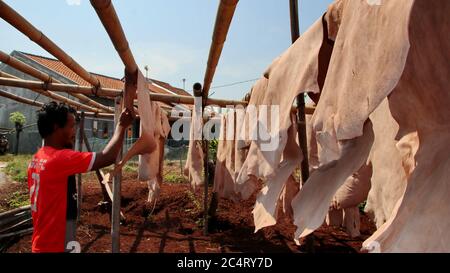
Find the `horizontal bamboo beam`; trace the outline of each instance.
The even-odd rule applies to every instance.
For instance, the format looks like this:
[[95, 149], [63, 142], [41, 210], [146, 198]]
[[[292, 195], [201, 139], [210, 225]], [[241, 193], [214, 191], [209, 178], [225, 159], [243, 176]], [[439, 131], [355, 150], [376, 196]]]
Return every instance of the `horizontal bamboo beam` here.
[[221, 0], [218, 8], [211, 45], [203, 85], [203, 92], [204, 98], [207, 98], [211, 85], [222, 51], [228, 32], [231, 23], [238, 1], [239, 0]]
[[[93, 92], [94, 88], [92, 87], [73, 85], [49, 83], [47, 84], [43, 82], [26, 80], [18, 80], [14, 79], [0, 78], [0, 85], [24, 88], [42, 90], [48, 90], [57, 92], [78, 93], [89, 94]], [[163, 94], [150, 93], [150, 98], [154, 101], [158, 101], [167, 103], [190, 104], [194, 104], [194, 97], [190, 96], [173, 95]], [[245, 106], [249, 103], [245, 101], [226, 100], [216, 99], [211, 98], [207, 100], [207, 105], [214, 105], [222, 107], [230, 106], [235, 105], [241, 105]], [[104, 88], [97, 90], [101, 96], [117, 96], [121, 95], [121, 91], [116, 89], [109, 89]]]
[[[3, 97], [22, 103], [40, 108], [44, 105], [44, 103], [25, 98], [22, 97], [2, 90], [0, 90], [0, 96]], [[114, 114], [107, 113], [103, 113], [85, 112], [85, 116], [87, 117], [100, 118], [112, 119], [114, 118]], [[82, 113], [79, 110], [78, 113]]]
[[[101, 110], [100, 109], [91, 107], [79, 102], [68, 98], [50, 91], [46, 91], [35, 89], [29, 89], [32, 91], [41, 94], [50, 98], [58, 101], [63, 102], [77, 109], [83, 109], [88, 111], [97, 112], [101, 112]], [[0, 71], [0, 77], [8, 78], [12, 79], [16, 79], [20, 80], [21, 79], [17, 77], [4, 72]]]
[[0, 96], [16, 101], [22, 103], [30, 105], [37, 107], [42, 107], [44, 104], [40, 102], [18, 96], [14, 94], [1, 90], [0, 91]]
[[65, 65], [78, 75], [89, 83], [98, 88], [100, 87], [100, 82], [97, 77], [94, 76], [87, 71], [65, 52], [39, 30], [13, 9], [8, 5], [4, 1], [0, 0], [0, 17], [25, 35], [31, 40], [36, 43], [59, 60]]
[[131, 74], [136, 73], [138, 67], [132, 53], [127, 40], [119, 19], [112, 3], [111, 0], [91, 0], [90, 3], [94, 8], [103, 25], [111, 40], [122, 61], [125, 66], [126, 71]]
[[[42, 72], [35, 68], [7, 54], [0, 50], [0, 61], [20, 71], [40, 80], [44, 82], [47, 82], [62, 83], [56, 79], [52, 78], [51, 76], [46, 73]], [[71, 95], [77, 98], [82, 102], [106, 112], [113, 113], [114, 110], [91, 99], [82, 94], [73, 94]]]
[[87, 95], [91, 94], [108, 97], [114, 97], [119, 96], [123, 93], [119, 90], [115, 89], [102, 88], [97, 90], [93, 87], [75, 85], [52, 83], [47, 83], [38, 81], [22, 80], [0, 78], [0, 85], [32, 89], [42, 90], [47, 91], [64, 92], [72, 94], [73, 93], [78, 93]]
[[[156, 101], [168, 103], [183, 104], [193, 105], [195, 101], [194, 97], [190, 96], [174, 95], [159, 94], [151, 93], [150, 96], [151, 100]], [[214, 105], [222, 107], [240, 105], [246, 106], [249, 103], [245, 101], [227, 100], [209, 98], [206, 102], [206, 105]]]

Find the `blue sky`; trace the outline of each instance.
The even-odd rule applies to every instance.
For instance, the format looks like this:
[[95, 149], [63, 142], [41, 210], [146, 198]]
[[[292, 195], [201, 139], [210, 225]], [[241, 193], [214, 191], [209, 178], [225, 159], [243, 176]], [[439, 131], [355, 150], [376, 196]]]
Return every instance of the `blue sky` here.
[[[216, 13], [219, 0], [114, 0], [114, 4], [137, 62], [143, 72], [145, 64], [150, 67], [149, 76], [169, 83], [178, 87], [183, 87], [182, 79], [186, 78], [186, 89], [191, 91], [193, 83], [203, 81]], [[240, 0], [236, 10], [212, 86], [220, 86], [252, 79], [259, 77], [272, 60], [288, 48], [291, 42], [288, 0]], [[95, 12], [88, 0], [5, 0], [5, 2], [16, 10], [57, 44], [89, 71], [120, 78], [123, 74], [123, 66]], [[47, 56], [46, 52], [0, 18], [0, 49], [5, 52], [16, 50]], [[302, 33], [322, 15], [332, 0], [299, 0], [300, 10], [300, 27]], [[249, 91], [253, 82], [228, 87], [213, 89], [209, 92], [214, 94], [210, 97], [230, 99], [240, 99]]]

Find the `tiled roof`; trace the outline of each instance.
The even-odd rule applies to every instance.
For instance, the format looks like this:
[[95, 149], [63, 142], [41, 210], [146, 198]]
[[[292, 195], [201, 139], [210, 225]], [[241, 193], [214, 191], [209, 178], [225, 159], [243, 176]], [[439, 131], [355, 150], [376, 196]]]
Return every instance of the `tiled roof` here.
[[179, 88], [174, 87], [171, 85], [165, 82], [160, 81], [155, 79], [151, 79], [154, 83], [179, 95], [190, 96], [192, 95], [190, 94], [184, 90]]
[[[85, 86], [89, 86], [91, 85], [58, 60], [50, 58], [23, 52], [20, 52], [25, 56], [55, 72], [63, 76], [79, 85]], [[165, 94], [172, 94], [174, 93], [180, 95], [191, 96], [190, 94], [182, 89], [174, 87], [167, 83], [158, 80], [152, 79], [154, 83], [162, 88], [154, 87], [149, 88], [151, 92]], [[96, 76], [99, 80], [102, 87], [108, 88], [119, 89], [123, 89], [125, 83], [120, 79], [111, 77], [94, 73], [90, 73]]]
[[[74, 82], [79, 85], [86, 86], [90, 86], [90, 84], [83, 79], [62, 63], [58, 60], [32, 54], [21, 52], [22, 54], [36, 62], [61, 75]], [[119, 89], [123, 89], [124, 83], [119, 79], [98, 74], [90, 73], [97, 77], [100, 82], [102, 87], [108, 88]]]
[[[60, 61], [56, 59], [41, 56], [23, 52], [19, 52], [24, 56], [55, 72], [79, 85], [84, 86], [90, 86], [90, 84], [79, 76]], [[150, 92], [162, 94], [176, 94], [181, 95], [192, 96], [182, 89], [176, 88], [167, 83], [153, 79], [152, 80], [156, 85], [149, 84], [149, 88]], [[91, 71], [91, 74], [96, 76], [99, 80], [102, 87], [122, 90], [124, 86], [124, 80], [99, 74], [93, 73]], [[169, 104], [160, 102], [160, 106], [165, 106], [171, 108]]]

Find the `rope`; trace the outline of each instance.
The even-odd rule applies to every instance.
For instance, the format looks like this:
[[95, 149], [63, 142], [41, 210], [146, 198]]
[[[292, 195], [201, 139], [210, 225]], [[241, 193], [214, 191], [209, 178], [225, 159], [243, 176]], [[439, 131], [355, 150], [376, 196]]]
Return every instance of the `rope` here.
[[34, 104], [39, 97], [40, 97], [41, 93], [38, 93], [36, 97], [33, 102]]
[[256, 78], [254, 79], [253, 79], [237, 82], [232, 83], [219, 86], [211, 87], [210, 90], [215, 89], [227, 87], [241, 84], [249, 82], [257, 81], [260, 78]]

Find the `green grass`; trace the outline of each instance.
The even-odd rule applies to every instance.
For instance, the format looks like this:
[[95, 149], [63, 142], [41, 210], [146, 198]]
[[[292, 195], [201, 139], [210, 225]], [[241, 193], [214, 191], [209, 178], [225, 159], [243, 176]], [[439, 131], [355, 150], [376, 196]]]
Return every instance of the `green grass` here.
[[29, 162], [31, 161], [32, 155], [19, 155], [15, 156], [9, 154], [7, 155], [0, 156], [0, 162], [6, 162], [7, 164], [4, 170], [5, 172], [11, 179], [20, 185], [16, 186], [16, 190], [6, 198], [5, 203], [3, 203], [5, 207], [2, 207], [2, 210], [8, 210], [18, 208], [24, 206], [29, 205], [30, 201], [29, 202], [28, 186], [26, 185], [27, 179], [27, 170]]
[[134, 173], [138, 172], [138, 162], [130, 161], [128, 162], [127, 162], [125, 166], [123, 168], [123, 172], [130, 172]]
[[185, 181], [185, 177], [179, 174], [169, 173], [168, 173], [164, 175], [163, 180], [164, 182], [169, 183], [174, 183], [172, 184], [180, 183], [184, 183]]
[[192, 212], [197, 212], [202, 210], [202, 206], [199, 200], [198, 200], [193, 192], [189, 190], [187, 190], [186, 193], [186, 195], [190, 201], [194, 204], [194, 211]]
[[27, 180], [27, 170], [29, 162], [31, 161], [32, 155], [16, 155], [18, 156], [10, 155], [3, 155], [5, 156], [0, 156], [0, 162], [6, 162], [7, 164], [6, 168], [5, 169], [5, 173], [13, 179], [14, 181], [19, 182], [26, 182]]
[[25, 206], [30, 205], [30, 201], [28, 192], [18, 191], [16, 192], [14, 192], [11, 197], [8, 201], [8, 206], [12, 209], [19, 208]]

